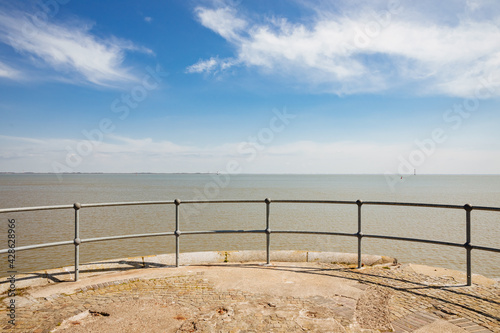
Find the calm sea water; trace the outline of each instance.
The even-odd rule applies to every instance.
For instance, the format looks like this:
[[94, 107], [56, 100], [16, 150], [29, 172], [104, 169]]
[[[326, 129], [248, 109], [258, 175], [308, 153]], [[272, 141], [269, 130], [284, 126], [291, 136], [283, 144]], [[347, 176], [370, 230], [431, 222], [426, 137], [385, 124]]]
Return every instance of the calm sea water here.
[[[500, 207], [500, 176], [462, 176], [422, 175], [405, 177], [390, 188], [384, 175], [230, 175], [188, 174], [86, 174], [64, 175], [61, 182], [53, 175], [30, 174], [16, 175], [2, 174], [0, 178], [0, 208], [87, 203], [158, 200], [227, 199], [298, 199], [388, 201], [478, 205]], [[424, 238], [465, 243], [465, 211], [408, 207], [363, 206], [363, 233]], [[80, 227], [81, 238], [167, 231], [173, 231], [175, 226], [175, 205], [82, 208]], [[357, 232], [357, 205], [287, 204], [272, 203], [271, 208], [271, 229], [280, 229]], [[181, 230], [265, 229], [265, 204], [248, 204], [181, 205]], [[7, 248], [7, 219], [16, 218], [16, 246], [70, 240], [74, 238], [74, 211], [66, 210], [0, 214], [0, 249]], [[434, 245], [371, 239], [363, 239], [363, 253], [393, 256], [401, 262], [410, 262], [465, 270], [465, 249]], [[154, 237], [85, 244], [80, 245], [81, 262], [163, 253], [175, 252], [174, 237]], [[216, 250], [265, 250], [265, 235], [239, 234], [181, 236], [181, 252]], [[349, 237], [275, 234], [271, 236], [272, 250], [294, 249], [299, 250], [356, 252], [357, 239]], [[44, 249], [17, 252], [16, 260], [17, 272], [24, 272], [73, 265], [74, 246], [63, 246]], [[500, 213], [472, 211], [472, 242], [477, 245], [500, 247]], [[492, 277], [500, 277], [500, 254], [477, 251], [473, 251], [473, 272]], [[7, 255], [0, 255], [0, 273], [5, 276], [8, 266]]]

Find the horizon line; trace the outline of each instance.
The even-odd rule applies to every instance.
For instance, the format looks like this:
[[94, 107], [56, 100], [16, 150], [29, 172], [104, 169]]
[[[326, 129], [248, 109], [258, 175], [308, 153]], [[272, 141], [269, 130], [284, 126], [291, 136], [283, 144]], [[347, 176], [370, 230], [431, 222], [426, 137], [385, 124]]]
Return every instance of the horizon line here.
[[23, 174], [27, 175], [31, 174], [48, 175], [67, 175], [90, 174], [103, 174], [107, 175], [114, 174], [132, 175], [149, 174], [155, 174], [159, 175], [164, 174], [196, 174], [229, 175], [237, 176], [238, 175], [302, 175], [306, 176], [311, 175], [311, 176], [318, 175], [340, 175], [344, 176], [355, 175], [361, 175], [400, 176], [438, 175], [445, 176], [449, 175], [452, 176], [466, 175], [475, 176], [500, 176], [500, 173], [495, 174], [489, 173], [419, 173], [421, 174], [406, 173], [402, 174], [398, 173], [238, 173], [216, 172], [66, 172], [62, 173], [48, 172], [37, 172], [25, 171], [21, 172], [5, 171], [0, 171], [0, 175], [11, 174]]

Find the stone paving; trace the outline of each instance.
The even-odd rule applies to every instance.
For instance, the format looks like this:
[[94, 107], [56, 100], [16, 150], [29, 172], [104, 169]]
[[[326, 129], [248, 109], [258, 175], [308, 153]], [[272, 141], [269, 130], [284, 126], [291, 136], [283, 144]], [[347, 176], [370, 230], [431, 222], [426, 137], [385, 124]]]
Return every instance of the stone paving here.
[[[0, 315], [0, 326], [7, 332], [87, 332], [95, 324], [110, 325], [124, 304], [134, 307], [133, 320], [139, 321], [145, 318], [141, 313], [155, 311], [160, 319], [168, 317], [171, 323], [168, 332], [375, 332], [383, 331], [404, 332], [425, 332], [428, 325], [441, 324], [458, 332], [500, 332], [500, 288], [498, 283], [492, 286], [474, 285], [467, 287], [449, 277], [433, 277], [402, 269], [400, 265], [389, 267], [368, 267], [359, 271], [346, 265], [318, 263], [305, 265], [301, 263], [300, 273], [340, 278], [354, 283], [364, 293], [357, 299], [342, 296], [326, 297], [319, 295], [308, 297], [295, 297], [270, 295], [265, 293], [240, 291], [236, 289], [220, 290], [206, 277], [202, 267], [190, 273], [152, 279], [145, 277], [113, 281], [86, 286], [70, 294], [57, 294], [42, 298], [31, 298], [27, 292], [16, 310], [16, 326], [9, 325], [4, 298]], [[287, 272], [294, 271], [287, 262], [265, 267], [248, 264], [239, 265], [251, 269], [266, 269]], [[148, 331], [148, 323], [153, 326], [155, 318], [149, 318], [144, 324], [144, 331]], [[120, 331], [135, 331], [121, 327]], [[86, 318], [81, 313], [90, 313]]]

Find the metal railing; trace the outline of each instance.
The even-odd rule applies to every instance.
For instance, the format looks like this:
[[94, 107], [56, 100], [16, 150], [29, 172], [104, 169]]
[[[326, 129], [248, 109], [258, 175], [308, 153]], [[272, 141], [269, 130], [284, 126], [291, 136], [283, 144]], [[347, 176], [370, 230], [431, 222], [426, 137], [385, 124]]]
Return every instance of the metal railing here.
[[[416, 242], [466, 248], [466, 261], [467, 283], [469, 287], [472, 283], [472, 265], [471, 250], [478, 250], [496, 252], [500, 252], [499, 248], [471, 245], [471, 214], [472, 210], [500, 212], [500, 207], [472, 206], [468, 204], [462, 206], [456, 205], [413, 203], [370, 201], [360, 201], [306, 200], [274, 200], [273, 203], [327, 204], [338, 204], [357, 205], [357, 223], [358, 229], [356, 233], [296, 230], [270, 230], [270, 212], [271, 200], [267, 198], [263, 200], [197, 200], [182, 201], [183, 205], [195, 204], [256, 203], [266, 203], [266, 229], [248, 230], [221, 230], [187, 231], [180, 232], [180, 208], [181, 202], [178, 198], [173, 201], [152, 201], [80, 204], [52, 206], [0, 209], [0, 213], [22, 212], [47, 210], [74, 209], [75, 217], [75, 235], [74, 240], [15, 247], [15, 251], [35, 249], [74, 244], [75, 248], [75, 282], [79, 277], [79, 248], [81, 244], [86, 243], [132, 238], [163, 236], [175, 236], [176, 254], [175, 267], [179, 267], [180, 235], [194, 235], [228, 233], [266, 233], [266, 256], [267, 264], [270, 264], [270, 256], [271, 234], [287, 234], [310, 234], [355, 237], [357, 238], [357, 267], [362, 268], [361, 258], [362, 238], [372, 238]], [[395, 206], [418, 207], [449, 209], [463, 209], [466, 213], [466, 243], [458, 243], [416, 238], [370, 234], [363, 234], [362, 229], [362, 205]], [[124, 235], [83, 239], [80, 238], [79, 227], [80, 222], [79, 213], [82, 208], [142, 205], [168, 205], [175, 204], [175, 231], [169, 232]], [[9, 249], [1, 249], [0, 254], [8, 253]]]

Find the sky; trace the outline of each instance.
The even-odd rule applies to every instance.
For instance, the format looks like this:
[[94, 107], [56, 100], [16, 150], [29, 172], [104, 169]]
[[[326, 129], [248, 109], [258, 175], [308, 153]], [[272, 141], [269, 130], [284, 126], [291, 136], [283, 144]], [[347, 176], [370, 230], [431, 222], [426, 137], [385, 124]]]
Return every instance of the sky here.
[[216, 0], [210, 1], [52, 0], [0, 1], [0, 172], [199, 172], [321, 174], [407, 174], [416, 171], [420, 174], [499, 174], [500, 168], [500, 4], [497, 0], [397, 1]]

